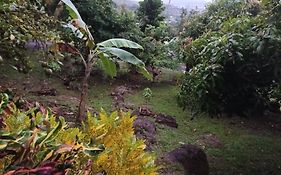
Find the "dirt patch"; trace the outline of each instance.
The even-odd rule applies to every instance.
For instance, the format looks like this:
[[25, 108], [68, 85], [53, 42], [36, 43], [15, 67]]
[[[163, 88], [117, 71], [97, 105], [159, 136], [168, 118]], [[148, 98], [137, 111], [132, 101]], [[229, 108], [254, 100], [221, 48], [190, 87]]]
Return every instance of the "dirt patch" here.
[[137, 116], [137, 118], [134, 124], [135, 133], [138, 139], [144, 139], [146, 144], [149, 150], [156, 142], [156, 123], [162, 124], [170, 127], [177, 128], [178, 124], [176, 122], [175, 118], [172, 117], [164, 114], [157, 114], [147, 107], [142, 106], [142, 107], [137, 108], [131, 115], [133, 116]]
[[120, 110], [120, 109], [124, 111], [128, 111], [128, 109], [132, 109], [133, 108], [129, 106], [129, 105], [125, 103], [125, 95], [130, 92], [131, 92], [132, 88], [127, 86], [121, 85], [122, 86], [117, 86], [113, 91], [111, 94], [111, 95], [113, 99], [113, 104], [115, 108]]
[[249, 118], [234, 117], [225, 119], [223, 120], [227, 120], [227, 123], [232, 127], [240, 128], [243, 129], [248, 130], [252, 133], [259, 133], [270, 132], [279, 136], [281, 136], [281, 113], [275, 113], [267, 111], [263, 117]]
[[150, 109], [147, 107], [144, 106], [140, 107], [131, 114], [133, 115], [142, 116], [151, 117], [154, 121], [155, 122], [164, 125], [174, 128], [177, 128], [178, 126], [177, 122], [176, 121], [175, 117], [161, 113], [156, 113], [154, 112]]
[[219, 148], [223, 146], [223, 145], [218, 137], [219, 136], [214, 135], [216, 134], [209, 133], [207, 134], [205, 134], [201, 136], [197, 142], [197, 144], [203, 147], [203, 148], [206, 147]]
[[209, 173], [209, 166], [206, 154], [204, 152], [202, 149], [194, 145], [188, 144], [186, 144], [172, 151], [167, 154], [167, 159], [171, 161], [169, 162], [175, 162], [180, 163], [183, 167], [185, 171], [185, 174], [202, 175], [208, 175]]
[[147, 107], [140, 107], [132, 113], [132, 115], [143, 116], [153, 117], [155, 114], [154, 112]]
[[161, 114], [155, 114], [154, 119], [155, 117], [155, 122], [174, 128], [178, 128], [178, 125], [176, 121], [175, 117], [170, 116], [165, 114], [159, 113]]
[[145, 117], [144, 116], [140, 116], [135, 120], [134, 124], [134, 128], [135, 134], [138, 139], [144, 139], [148, 150], [151, 150], [152, 146], [152, 145], [156, 143], [156, 127], [154, 122], [149, 120]]
[[[144, 139], [148, 150], [151, 150], [153, 145], [156, 143], [156, 127], [155, 122], [152, 117], [155, 115], [150, 109], [143, 107], [139, 107], [138, 109], [134, 110], [134, 112], [130, 115], [134, 116], [138, 116], [134, 123], [134, 130], [135, 134], [138, 139]], [[113, 103], [114, 107], [118, 110], [126, 111], [134, 109], [133, 108], [133, 107], [125, 103], [125, 95], [129, 93], [131, 93], [132, 89], [139, 88], [135, 86], [128, 86], [120, 85], [122, 86], [117, 86], [111, 93], [111, 95], [113, 99]]]
[[43, 96], [57, 96], [58, 94], [57, 90], [55, 88], [51, 88], [47, 87], [48, 88], [44, 88], [40, 90], [36, 91], [29, 92], [34, 94], [36, 95]]

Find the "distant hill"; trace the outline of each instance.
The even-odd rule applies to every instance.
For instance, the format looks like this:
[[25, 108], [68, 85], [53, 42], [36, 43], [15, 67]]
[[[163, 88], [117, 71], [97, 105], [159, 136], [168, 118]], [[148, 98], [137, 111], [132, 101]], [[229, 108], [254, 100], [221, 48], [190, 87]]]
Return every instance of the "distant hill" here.
[[[166, 18], [166, 19], [169, 23], [174, 24], [179, 20], [181, 12], [182, 11], [180, 7], [169, 4], [165, 4], [165, 10], [163, 14]], [[116, 5], [120, 7], [122, 6], [132, 11], [136, 11], [137, 10], [139, 5], [137, 1], [131, 0], [113, 0], [116, 4]]]
[[[164, 4], [168, 4], [179, 7], [179, 8], [183, 8], [182, 7], [186, 8], [190, 10], [192, 9], [196, 9], [196, 8], [200, 10], [204, 9], [205, 6], [207, 2], [211, 2], [213, 0], [162, 0]], [[133, 1], [137, 2], [141, 0], [131, 0], [129, 1]], [[120, 1], [125, 1], [127, 0], [118, 0]], [[115, 0], [117, 1], [119, 1], [117, 0]]]
[[165, 10], [163, 15], [165, 16], [167, 21], [171, 24], [176, 24], [180, 19], [180, 17], [182, 10], [183, 9], [176, 6], [168, 4], [165, 4]]
[[121, 7], [122, 6], [123, 6], [132, 11], [136, 11], [138, 9], [138, 5], [139, 6], [137, 1], [129, 0], [113, 0], [113, 2], [115, 2], [117, 6]]
[[[207, 2], [209, 2], [212, 0], [169, 0], [171, 1], [167, 0], [163, 0], [164, 3], [168, 4], [169, 2], [173, 5], [181, 8], [182, 7], [186, 8], [190, 10], [192, 9], [196, 9], [196, 8], [200, 10], [204, 9], [205, 6]], [[137, 1], [139, 0], [135, 0]]]

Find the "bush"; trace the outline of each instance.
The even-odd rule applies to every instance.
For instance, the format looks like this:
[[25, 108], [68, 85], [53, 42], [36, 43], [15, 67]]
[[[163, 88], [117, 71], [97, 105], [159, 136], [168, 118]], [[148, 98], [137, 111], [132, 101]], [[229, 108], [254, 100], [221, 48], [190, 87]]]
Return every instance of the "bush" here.
[[[3, 59], [6, 64], [11, 64], [17, 71], [27, 73], [32, 68], [30, 59], [26, 51], [27, 49], [26, 47], [30, 47], [29, 49], [40, 49], [47, 48], [45, 41], [56, 41], [60, 40], [58, 29], [59, 23], [55, 18], [50, 16], [44, 11], [43, 2], [39, 1], [34, 2], [30, 0], [23, 1], [19, 0], [6, 0], [0, 2], [0, 39], [0, 55]], [[28, 42], [31, 42], [33, 46], [28, 46]]]
[[[10, 104], [10, 108], [4, 114], [2, 113], [4, 127], [0, 130], [0, 168], [0, 174], [36, 174], [40, 175], [51, 174], [95, 174], [99, 173], [112, 174], [156, 174], [156, 167], [154, 163], [154, 157], [144, 151], [145, 147], [144, 140], [137, 140], [134, 134], [133, 127], [134, 117], [131, 117], [129, 113], [115, 112], [108, 116], [103, 110], [97, 118], [88, 113], [88, 120], [83, 124], [82, 128], [69, 127], [62, 116], [58, 118], [42, 107], [39, 109], [31, 109], [27, 111], [21, 111], [16, 109], [15, 105]], [[41, 110], [40, 113], [35, 111]]]
[[181, 91], [178, 96], [178, 101], [180, 106], [181, 106], [185, 109], [187, 108], [192, 111], [205, 111], [211, 114], [215, 114], [219, 112], [219, 103], [221, 99], [220, 89], [222, 89], [221, 85], [224, 83], [220, 74], [222, 70], [222, 66], [217, 64], [211, 65], [203, 64], [199, 64], [190, 71], [190, 72], [186, 74], [181, 87]]
[[172, 37], [172, 35], [169, 26], [163, 22], [159, 23], [159, 26], [157, 27], [149, 25], [146, 27], [144, 32], [141, 31], [139, 27], [136, 23], [138, 21], [135, 21], [135, 25], [133, 22], [135, 20], [133, 15], [130, 18], [130, 14], [126, 15], [128, 12], [124, 12], [122, 16], [128, 16], [131, 20], [125, 24], [130, 26], [129, 30], [125, 32], [119, 34], [119, 37], [123, 37], [130, 40], [134, 41], [138, 43], [144, 47], [144, 51], [135, 53], [145, 64], [149, 66], [164, 67], [172, 69], [176, 68], [178, 64], [180, 59], [179, 52], [179, 43], [177, 39]]
[[[243, 116], [253, 116], [262, 115], [264, 110], [271, 106], [269, 97], [272, 91], [270, 91], [271, 87], [280, 85], [280, 73], [281, 62], [279, 61], [281, 54], [281, 41], [280, 28], [269, 18], [267, 13], [270, 9], [265, 9], [259, 13], [254, 15], [249, 13], [243, 9], [250, 6], [238, 1], [231, 6], [235, 7], [239, 4], [241, 8], [241, 12], [233, 11], [232, 15], [225, 14], [223, 9], [217, 8], [212, 8], [216, 5], [221, 6], [227, 6], [232, 5], [222, 0], [216, 2], [217, 4], [210, 6], [205, 14], [219, 15], [223, 19], [220, 23], [219, 30], [213, 25], [196, 39], [190, 41], [184, 45], [187, 66], [191, 69], [186, 75], [179, 94], [179, 103], [184, 108], [189, 107], [197, 111], [203, 111], [212, 114], [217, 114], [221, 112], [234, 113]], [[278, 5], [273, 8], [280, 6]]]

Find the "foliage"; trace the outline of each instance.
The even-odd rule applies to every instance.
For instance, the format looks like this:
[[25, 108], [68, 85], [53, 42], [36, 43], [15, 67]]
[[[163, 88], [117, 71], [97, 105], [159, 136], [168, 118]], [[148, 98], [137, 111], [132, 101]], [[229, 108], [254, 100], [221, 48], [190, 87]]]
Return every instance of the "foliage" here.
[[145, 88], [143, 92], [143, 94], [142, 94], [146, 101], [146, 102], [150, 101], [150, 100], [152, 97], [152, 92], [150, 88]]
[[12, 174], [44, 174], [48, 173], [53, 174], [57, 173], [64, 174], [68, 172], [72, 174], [78, 174], [79, 171], [85, 172], [87, 167], [84, 166], [89, 160], [94, 159], [96, 155], [104, 149], [103, 147], [95, 145], [90, 145], [86, 142], [82, 142], [81, 138], [83, 134], [79, 130], [78, 128], [68, 128], [62, 116], [57, 120], [55, 116], [48, 113], [35, 113], [34, 109], [24, 112], [19, 111], [18, 109], [14, 108], [10, 113], [4, 116], [4, 128], [0, 131], [1, 145], [1, 154], [0, 159], [1, 173]]
[[48, 16], [43, 7], [43, 3], [40, 1], [36, 1], [37, 3], [33, 1], [9, 0], [1, 1], [0, 8], [0, 54], [4, 61], [14, 66], [14, 68], [22, 72], [28, 72], [30, 68], [30, 59], [25, 55], [26, 51], [25, 46], [27, 42], [32, 41], [42, 47], [47, 47], [44, 45], [46, 41], [55, 41], [59, 40], [59, 35], [57, 31], [58, 26], [58, 22], [52, 17]]
[[137, 17], [136, 17], [135, 13], [128, 11], [124, 10], [120, 12], [119, 19], [119, 20], [122, 24], [122, 26], [127, 26], [127, 29], [120, 33], [119, 33], [118, 37], [120, 37], [128, 39], [134, 41], [138, 43], [140, 43], [140, 42], [145, 36], [144, 32], [141, 31], [139, 26]]
[[74, 0], [73, 3], [74, 3], [86, 24], [90, 25], [90, 30], [93, 35], [94, 35], [97, 42], [116, 37], [119, 33], [126, 31], [127, 27], [126, 28], [127, 24], [122, 21], [122, 17], [119, 17], [119, 14], [114, 6], [114, 4], [112, 0]]
[[[179, 94], [179, 102], [182, 107], [190, 106], [198, 111], [205, 111], [212, 114], [216, 114], [223, 111], [224, 112], [235, 113], [244, 116], [253, 116], [262, 115], [263, 111], [269, 106], [268, 90], [274, 83], [280, 84], [280, 69], [281, 63], [279, 60], [281, 53], [281, 40], [280, 29], [273, 25], [275, 22], [268, 19], [268, 11], [272, 10], [261, 6], [257, 9], [263, 9], [262, 11], [248, 12], [252, 4], [244, 3], [244, 1], [228, 1], [220, 0], [209, 6], [203, 16], [206, 14], [210, 15], [212, 20], [207, 23], [205, 31], [197, 38], [186, 38], [182, 48], [185, 52], [187, 66], [192, 69], [186, 75], [185, 80], [181, 87], [181, 91]], [[227, 6], [231, 13], [222, 8]], [[276, 9], [279, 5], [271, 7]], [[222, 20], [213, 20], [218, 18]]]
[[190, 12], [189, 12], [188, 16], [187, 14], [182, 16], [179, 27], [180, 29], [180, 36], [183, 38], [187, 37], [198, 38], [204, 31], [206, 26], [205, 25], [205, 21], [204, 19], [205, 15], [200, 14], [200, 12], [194, 10]]
[[111, 77], [116, 76], [116, 65], [113, 59], [118, 58], [125, 62], [129, 63], [137, 67], [140, 73], [144, 75], [146, 78], [151, 79], [151, 76], [145, 68], [145, 64], [134, 55], [131, 53], [121, 48], [134, 49], [138, 49], [143, 50], [142, 46], [132, 41], [125, 39], [116, 38], [107, 40], [96, 44], [92, 35], [88, 27], [82, 18], [80, 14], [74, 5], [70, 0], [61, 0], [66, 5], [66, 9], [68, 10], [70, 18], [72, 19], [66, 26], [72, 29], [75, 34], [81, 39], [85, 46], [79, 50], [73, 46], [69, 44], [65, 44], [57, 43], [54, 47], [57, 53], [58, 51], [59, 53], [61, 46], [70, 50], [73, 55], [78, 55], [82, 61], [85, 69], [84, 77], [82, 82], [81, 89], [81, 94], [78, 112], [77, 120], [81, 122], [85, 119], [87, 110], [86, 107], [88, 91], [88, 81], [93, 68], [98, 62], [100, 60], [106, 73]]
[[[124, 61], [128, 62], [137, 66], [141, 69], [143, 69], [144, 65], [145, 64], [132, 54], [120, 48], [139, 49], [143, 49], [143, 47], [136, 43], [125, 39], [111, 39], [95, 44], [92, 35], [84, 21], [82, 19], [78, 11], [72, 3], [68, 0], [66, 0], [62, 1], [67, 5], [67, 8], [72, 19], [72, 24], [68, 25], [71, 26], [79, 30], [83, 35], [83, 39], [86, 40], [86, 44], [88, 52], [86, 56], [89, 58], [84, 60], [83, 55], [85, 53], [79, 53], [84, 63], [85, 67], [90, 67], [95, 64], [97, 58], [98, 56], [101, 60], [105, 59], [113, 66], [110, 56], [112, 57], [116, 57]], [[74, 51], [78, 52], [80, 51], [76, 50]]]
[[139, 28], [136, 26], [131, 29], [134, 29], [121, 34], [125, 37], [125, 38], [130, 39], [139, 43], [144, 47], [144, 51], [142, 52], [137, 52], [136, 55], [147, 65], [160, 67], [164, 67], [173, 69], [176, 68], [180, 58], [179, 51], [180, 46], [177, 38], [173, 38], [171, 35], [168, 24], [162, 23], [161, 23], [159, 27], [155, 27], [150, 25], [145, 29], [145, 32], [141, 32]]
[[219, 74], [222, 70], [222, 67], [219, 65], [214, 65], [198, 64], [186, 75], [181, 86], [181, 91], [179, 95], [179, 99], [178, 101], [180, 105], [184, 108], [188, 108], [192, 111], [206, 111], [212, 114], [216, 114], [216, 113], [220, 112], [217, 106], [220, 102], [221, 96], [220, 91], [221, 87], [218, 86], [223, 84], [222, 79]]
[[41, 112], [35, 112], [39, 109], [31, 109], [27, 111], [21, 111], [15, 107], [9, 114], [3, 115], [4, 119], [4, 127], [0, 132], [0, 150], [1, 148], [0, 160], [1, 174], [26, 174], [30, 173], [35, 174], [72, 174], [94, 174], [98, 173], [115, 174], [156, 174], [156, 167], [154, 164], [154, 157], [144, 151], [145, 147], [144, 141], [135, 139], [133, 129], [134, 118], [129, 113], [115, 112], [108, 116], [103, 110], [97, 118], [88, 113], [88, 118], [81, 129], [70, 127], [66, 124], [63, 117], [58, 118], [45, 109], [40, 107]]
[[128, 39], [138, 43], [144, 47], [144, 51], [140, 52], [133, 52], [147, 65], [175, 69], [180, 60], [179, 48], [179, 42], [171, 31], [171, 27], [163, 21], [159, 21], [157, 26], [148, 24], [142, 30], [142, 26], [138, 22], [134, 14], [125, 10], [121, 11], [120, 20], [123, 25], [127, 26], [127, 29], [123, 32], [119, 34], [120, 37]]
[[9, 101], [9, 96], [5, 93], [1, 93], [0, 96], [0, 116], [4, 110], [7, 106]]
[[135, 118], [128, 113], [119, 112], [114, 112], [108, 117], [103, 110], [100, 114], [99, 119], [93, 117], [89, 115], [87, 123], [84, 125], [84, 129], [88, 136], [96, 138], [95, 141], [96, 143], [105, 145], [105, 151], [100, 154], [94, 163], [93, 171], [97, 173], [103, 171], [107, 174], [155, 174], [156, 168], [154, 164], [154, 160], [152, 156], [144, 152], [145, 147], [144, 141], [140, 140], [137, 140], [135, 136], [134, 137], [133, 124]]
[[164, 8], [162, 0], [145, 0], [139, 2], [139, 8], [137, 12], [138, 20], [139, 18], [140, 22], [141, 30], [144, 31], [147, 26], [150, 25], [157, 27], [161, 24], [159, 23], [164, 20], [164, 18], [161, 14], [164, 10]]
[[154, 55], [154, 59], [152, 61], [154, 66], [168, 68], [173, 70], [177, 68], [179, 63], [182, 61], [182, 55], [180, 51], [180, 45], [179, 41], [177, 37], [173, 38], [168, 41], [163, 41], [156, 45], [156, 55]]

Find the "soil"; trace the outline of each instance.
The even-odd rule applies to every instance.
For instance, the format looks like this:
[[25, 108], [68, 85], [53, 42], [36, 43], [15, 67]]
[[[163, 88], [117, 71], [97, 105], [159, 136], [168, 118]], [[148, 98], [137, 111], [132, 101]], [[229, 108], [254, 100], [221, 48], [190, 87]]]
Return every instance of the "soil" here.
[[202, 135], [197, 142], [197, 144], [204, 148], [210, 148], [208, 147], [215, 148], [219, 148], [223, 146], [223, 145], [218, 137], [219, 136], [215, 136], [217, 135], [211, 133], [207, 133], [207, 134]]

